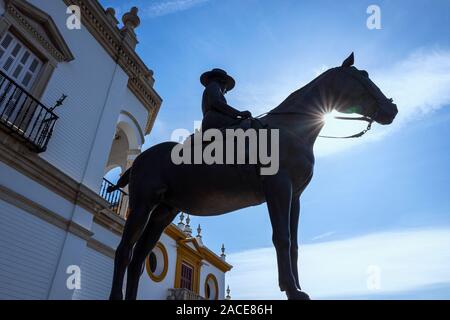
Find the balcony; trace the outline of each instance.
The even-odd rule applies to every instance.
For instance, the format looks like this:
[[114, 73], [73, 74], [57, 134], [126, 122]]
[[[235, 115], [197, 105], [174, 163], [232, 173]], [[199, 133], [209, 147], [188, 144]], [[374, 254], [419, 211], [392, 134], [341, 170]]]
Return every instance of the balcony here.
[[44, 152], [52, 135], [55, 124], [58, 116], [54, 114], [52, 109], [48, 108], [28, 93], [28, 92], [0, 70], [0, 127], [26, 144], [28, 148], [37, 153]]
[[106, 192], [108, 188], [115, 185], [107, 179], [103, 178], [100, 190], [100, 196], [104, 198], [110, 205], [109, 209], [119, 215], [124, 217], [126, 216], [125, 212], [126, 208], [126, 202], [125, 200], [128, 195], [127, 193], [120, 189], [114, 191], [110, 193]]
[[170, 288], [172, 289], [167, 289], [169, 290], [169, 294], [167, 298], [167, 300], [205, 300], [205, 298], [187, 289], [183, 288]]

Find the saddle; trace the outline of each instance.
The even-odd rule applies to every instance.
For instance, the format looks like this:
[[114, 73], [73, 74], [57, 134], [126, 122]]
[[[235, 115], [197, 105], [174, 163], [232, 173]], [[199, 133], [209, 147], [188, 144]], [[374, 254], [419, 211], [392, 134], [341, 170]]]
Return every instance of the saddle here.
[[[244, 164], [240, 163], [238, 165], [237, 156], [237, 142], [235, 137], [234, 140], [234, 160], [232, 164], [225, 164], [228, 165], [235, 166], [241, 170], [241, 176], [243, 180], [248, 179], [255, 175], [260, 176], [260, 165], [258, 157], [256, 163], [250, 163], [251, 156], [250, 151], [249, 139], [246, 139], [245, 144], [245, 155], [241, 151], [241, 156], [245, 156]], [[259, 143], [258, 129], [269, 129], [268, 125], [263, 124], [259, 119], [251, 118], [246, 118], [248, 119], [239, 120], [236, 124], [218, 129], [222, 134], [223, 142], [223, 163], [226, 163], [225, 159], [226, 159], [227, 129], [232, 129], [234, 130], [241, 129], [245, 132], [250, 129], [253, 129], [257, 131], [257, 139], [252, 143]], [[201, 140], [203, 152], [207, 146], [215, 142], [214, 138], [210, 141], [203, 141], [203, 132], [201, 132], [202, 136], [202, 140]], [[186, 141], [190, 140], [191, 146], [195, 145], [195, 141], [199, 141], [194, 136], [200, 132], [196, 132], [188, 137]], [[214, 156], [215, 152], [213, 152]]]
[[255, 130], [267, 128], [268, 126], [269, 125], [264, 125], [259, 119], [250, 117], [252, 118], [240, 119], [238, 120], [236, 124], [226, 127], [218, 129], [223, 132], [227, 129], [243, 129], [244, 131], [250, 129], [255, 129]]
[[[220, 131], [221, 131], [224, 136], [225, 134], [227, 129], [241, 129], [245, 131], [249, 129], [253, 129], [257, 130], [262, 129], [267, 129], [270, 127], [266, 124], [263, 124], [259, 119], [255, 118], [247, 118], [245, 119], [239, 120], [234, 124], [226, 127], [218, 128], [216, 129]], [[195, 133], [193, 133], [186, 139], [190, 139], [193, 140]], [[204, 146], [209, 144], [213, 141], [203, 141]]]

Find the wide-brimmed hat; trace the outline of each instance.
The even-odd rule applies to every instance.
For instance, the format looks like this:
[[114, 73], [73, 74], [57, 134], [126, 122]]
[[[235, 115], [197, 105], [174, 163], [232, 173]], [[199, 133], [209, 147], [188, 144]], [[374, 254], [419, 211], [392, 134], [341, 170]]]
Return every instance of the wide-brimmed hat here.
[[215, 68], [210, 71], [208, 71], [202, 74], [200, 78], [200, 82], [206, 87], [210, 81], [212, 79], [217, 78], [221, 79], [226, 83], [227, 91], [231, 91], [234, 87], [235, 85], [235, 81], [232, 77], [228, 75], [226, 71], [223, 70], [218, 68]]

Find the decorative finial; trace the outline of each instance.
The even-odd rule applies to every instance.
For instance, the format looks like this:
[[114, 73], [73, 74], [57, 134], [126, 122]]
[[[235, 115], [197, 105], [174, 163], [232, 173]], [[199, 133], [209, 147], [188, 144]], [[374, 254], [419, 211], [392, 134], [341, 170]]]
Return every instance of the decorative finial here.
[[115, 9], [112, 7], [108, 7], [106, 10], [106, 12], [110, 14], [115, 15], [116, 13]]
[[123, 39], [123, 41], [127, 43], [133, 50], [135, 49], [138, 43], [138, 40], [136, 35], [135, 30], [140, 24], [140, 19], [137, 14], [138, 10], [136, 7], [132, 7], [134, 8], [131, 8], [130, 12], [125, 13], [122, 17], [123, 26], [120, 31], [122, 35]]
[[226, 257], [225, 251], [225, 247], [224, 244], [222, 244], [221, 251], [221, 257], [224, 261]]
[[185, 225], [183, 221], [184, 219], [184, 214], [182, 211], [180, 215], [180, 220], [177, 226], [182, 230], [184, 230]]
[[227, 294], [225, 298], [227, 300], [231, 300], [231, 298], [230, 293], [231, 291], [228, 284], [227, 288], [226, 293], [227, 291]]
[[199, 223], [197, 230], [197, 234], [196, 239], [199, 245], [202, 246], [203, 246], [202, 238], [201, 233], [202, 230], [200, 225]]
[[122, 21], [125, 28], [129, 28], [129, 29], [133, 30], [139, 26], [140, 24], [140, 19], [137, 14], [138, 12], [138, 8], [136, 7], [132, 7], [129, 12], [125, 13], [122, 17]]
[[116, 12], [114, 8], [110, 7], [106, 9], [105, 12], [109, 21], [115, 26], [119, 23], [116, 17]]
[[186, 220], [186, 224], [184, 228], [184, 232], [190, 237], [192, 236], [192, 230], [190, 226], [190, 216], [188, 213]]

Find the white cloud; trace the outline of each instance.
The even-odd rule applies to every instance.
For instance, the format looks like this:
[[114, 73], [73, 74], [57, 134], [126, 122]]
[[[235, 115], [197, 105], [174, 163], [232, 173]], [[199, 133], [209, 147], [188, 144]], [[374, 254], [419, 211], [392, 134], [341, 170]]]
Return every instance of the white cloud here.
[[148, 16], [153, 17], [161, 16], [177, 12], [186, 10], [209, 1], [210, 0], [169, 0], [167, 1], [158, 1], [147, 6], [144, 11]]
[[322, 240], [323, 239], [331, 236], [335, 234], [334, 230], [329, 232], [325, 232], [327, 233], [320, 234], [312, 238], [311, 240], [314, 241]]
[[132, 6], [138, 7], [139, 11], [138, 15], [142, 18], [152, 18], [166, 15], [181, 11], [184, 11], [207, 2], [211, 0], [159, 0], [145, 1], [145, 3], [135, 0], [131, 1], [121, 5], [117, 5], [114, 1], [108, 1], [106, 6], [112, 6], [116, 13], [116, 17], [119, 18], [124, 14], [129, 11]]
[[[312, 298], [345, 298], [350, 296], [392, 293], [417, 289], [424, 286], [442, 283], [450, 283], [450, 229], [426, 229], [376, 233], [350, 239], [303, 245], [300, 249], [299, 265], [301, 282], [303, 289], [310, 294]], [[228, 261], [234, 266], [233, 270], [229, 273], [227, 281], [232, 291], [232, 299], [285, 299], [285, 295], [279, 291], [278, 284], [275, 252], [273, 248], [261, 248], [227, 255]], [[369, 276], [368, 272], [371, 266], [379, 267], [380, 273], [380, 290], [368, 290], [367, 283]]]
[[420, 50], [411, 55], [408, 59], [397, 64], [390, 70], [384, 70], [374, 75], [375, 81], [380, 84], [387, 96], [392, 96], [399, 106], [400, 112], [396, 122], [400, 123], [424, 114], [431, 112], [449, 104], [450, 102], [450, 69], [450, 51], [436, 50], [428, 51], [424, 50]]

